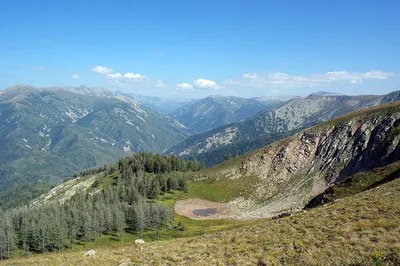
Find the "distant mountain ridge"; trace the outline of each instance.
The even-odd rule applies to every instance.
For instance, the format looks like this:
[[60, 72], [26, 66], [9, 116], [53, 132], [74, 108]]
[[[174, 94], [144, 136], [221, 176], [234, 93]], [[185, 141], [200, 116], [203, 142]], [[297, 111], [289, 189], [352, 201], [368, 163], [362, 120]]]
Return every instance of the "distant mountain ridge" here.
[[312, 93], [309, 95], [316, 96], [314, 95], [321, 96], [339, 96], [343, 94], [340, 94], [326, 91], [318, 91], [313, 93]]
[[167, 99], [165, 99], [158, 97], [154, 97], [136, 94], [117, 91], [116, 94], [125, 96], [126, 97], [131, 99], [140, 104], [157, 112], [164, 115], [168, 115], [177, 109], [186, 104], [194, 100], [190, 99], [178, 98]]
[[61, 87], [39, 88], [19, 85], [0, 91], [0, 146], [3, 150], [0, 154], [0, 190], [7, 188], [13, 184], [40, 179], [45, 180], [56, 180], [68, 176], [81, 169], [103, 164], [117, 159], [121, 156], [138, 151], [162, 152], [187, 138], [191, 134], [177, 121], [147, 108], [134, 101], [101, 88], [75, 87]]
[[384, 103], [400, 100], [400, 95], [399, 90], [386, 95], [344, 96], [326, 96], [312, 95], [295, 99], [273, 110], [263, 112], [256, 116], [241, 122], [228, 125], [200, 134], [193, 135], [181, 143], [172, 148], [168, 153], [177, 155], [185, 158], [198, 159], [209, 166], [222, 162], [227, 155], [232, 156], [246, 152], [268, 144], [308, 127], [350, 112], [371, 106], [375, 106]]
[[211, 95], [203, 99], [196, 101], [192, 101], [176, 110], [169, 115], [182, 123], [191, 131], [201, 133], [232, 123], [238, 122], [245, 119], [256, 115], [258, 112], [273, 108], [278, 106], [287, 100], [286, 98], [282, 99], [278, 97], [276, 98], [256, 98], [248, 99], [230, 96]]

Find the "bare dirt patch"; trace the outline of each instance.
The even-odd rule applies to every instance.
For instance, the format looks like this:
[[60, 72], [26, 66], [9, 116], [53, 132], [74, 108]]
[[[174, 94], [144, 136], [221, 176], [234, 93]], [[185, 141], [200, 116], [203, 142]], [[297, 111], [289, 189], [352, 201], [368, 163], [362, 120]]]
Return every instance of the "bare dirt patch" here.
[[220, 203], [201, 199], [193, 198], [194, 199], [180, 200], [175, 203], [174, 209], [177, 214], [187, 217], [191, 219], [200, 220], [217, 219], [230, 218], [232, 215], [232, 210], [231, 206], [227, 203]]

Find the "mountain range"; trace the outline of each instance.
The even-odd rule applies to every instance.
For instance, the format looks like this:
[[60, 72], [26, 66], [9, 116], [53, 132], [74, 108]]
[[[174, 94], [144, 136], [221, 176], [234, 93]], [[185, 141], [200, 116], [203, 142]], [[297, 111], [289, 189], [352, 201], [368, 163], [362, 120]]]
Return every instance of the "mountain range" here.
[[121, 156], [140, 151], [164, 152], [190, 135], [184, 126], [177, 121], [143, 106], [129, 98], [122, 95], [117, 95], [103, 88], [70, 87], [36, 88], [31, 86], [16, 86], [0, 91], [0, 146], [2, 150], [0, 157], [0, 174], [1, 182], [0, 189], [5, 189], [13, 184], [40, 179], [54, 181], [64, 177], [69, 176], [83, 168], [92, 167], [116, 160]]
[[186, 104], [194, 100], [190, 99], [180, 98], [176, 98], [166, 99], [158, 97], [141, 95], [140, 94], [128, 93], [120, 91], [116, 91], [115, 94], [124, 96], [131, 99], [136, 102], [163, 115], [169, 115], [176, 110]]
[[[332, 186], [339, 183], [338, 190], [352, 187], [353, 192], [366, 190], [366, 184], [371, 185], [375, 182], [387, 182], [378, 178], [369, 180], [357, 174], [377, 170], [377, 177], [384, 170], [375, 169], [386, 169], [391, 177], [397, 178], [400, 156], [400, 102], [393, 102], [356, 111], [309, 128], [291, 136], [263, 147], [253, 152], [232, 159], [201, 171], [186, 173], [192, 182], [189, 188], [190, 197], [176, 203], [174, 212], [193, 219], [219, 219], [223, 218], [248, 219], [273, 217], [285, 212], [301, 210], [323, 193], [332, 193]], [[87, 190], [102, 186], [103, 180], [113, 179], [106, 182], [116, 182], [115, 173], [107, 173], [100, 169], [100, 173], [71, 180], [55, 188], [33, 201], [33, 205], [42, 205], [52, 201], [65, 201], [80, 192], [79, 188]], [[197, 198], [217, 202], [219, 204], [205, 203], [207, 207], [216, 206], [216, 212], [205, 215], [195, 215], [195, 208], [202, 203], [193, 204]], [[356, 185], [358, 179], [364, 180], [365, 185]], [[348, 190], [340, 193], [350, 193]], [[121, 165], [122, 160], [115, 166]]]
[[272, 110], [266, 110], [249, 119], [236, 123], [229, 124], [207, 132], [193, 135], [177, 145], [166, 153], [172, 154], [186, 158], [197, 159], [209, 166], [219, 163], [232, 156], [239, 155], [251, 150], [258, 148], [322, 122], [353, 111], [393, 101], [400, 101], [400, 90], [386, 95], [344, 96], [326, 96], [312, 95], [296, 98]]
[[256, 98], [248, 99], [236, 97], [228, 97], [213, 95], [197, 101], [192, 101], [176, 110], [169, 115], [182, 123], [190, 130], [196, 133], [201, 133], [232, 123], [238, 122], [245, 119], [253, 116], [259, 112], [276, 107], [289, 99], [285, 98]]
[[[201, 100], [194, 100], [186, 104], [182, 101], [167, 103], [163, 99], [115, 92], [102, 88], [90, 88], [85, 86], [38, 88], [30, 86], [20, 85], [0, 91], [0, 145], [3, 151], [0, 155], [0, 191], [14, 186], [39, 180], [54, 183], [85, 168], [97, 166], [114, 161], [122, 156], [140, 151], [173, 154], [186, 158], [198, 159], [207, 165], [213, 165], [233, 156], [239, 155], [290, 135], [310, 126], [351, 111], [400, 99], [399, 91], [383, 96], [327, 96], [311, 95], [307, 97], [265, 97], [246, 99], [235, 97], [211, 96]], [[162, 106], [170, 110], [175, 106], [179, 108], [168, 115], [162, 115], [138, 102]], [[195, 132], [201, 132], [210, 128], [207, 132], [190, 136]]]
[[[72, 264], [81, 264], [88, 260], [81, 251], [60, 252], [75, 245], [95, 241], [97, 255], [90, 260], [112, 265], [130, 262], [182, 262], [186, 264], [225, 261], [228, 253], [230, 262], [245, 264], [251, 260], [252, 264], [303, 262], [307, 265], [320, 264], [333, 259], [341, 264], [359, 263], [363, 265], [371, 261], [386, 262], [390, 265], [397, 265], [400, 260], [398, 249], [392, 245], [397, 240], [399, 223], [397, 217], [399, 191], [400, 143], [400, 112], [399, 91], [383, 96], [311, 96], [295, 99], [263, 114], [274, 111], [275, 117], [288, 118], [284, 124], [277, 124], [275, 128], [283, 128], [279, 140], [206, 169], [198, 162], [183, 160], [176, 157], [143, 152], [122, 158], [116, 162], [85, 170], [52, 189], [44, 188], [45, 193], [33, 200], [26, 193], [32, 191], [27, 188], [20, 189], [21, 194], [0, 197], [19, 204], [5, 204], [6, 208], [25, 206], [0, 213], [3, 222], [0, 227], [1, 259], [14, 257], [15, 253], [27, 254], [58, 250], [57, 255], [51, 254], [27, 256], [9, 260], [20, 265], [45, 264], [49, 261], [61, 263], [60, 254]], [[138, 115], [144, 118], [150, 111], [134, 102], [119, 95], [105, 96], [87, 96], [88, 92], [77, 93], [64, 88], [58, 89], [14, 88], [9, 91], [2, 92], [5, 103], [12, 102], [20, 112], [3, 122], [7, 124], [37, 125], [28, 120], [34, 118], [31, 103], [40, 103], [41, 108], [60, 104], [59, 112], [49, 115], [54, 124], [49, 131], [39, 133], [39, 137], [53, 134], [59, 123], [62, 129], [68, 116], [77, 128], [77, 138], [86, 134], [85, 127], [112, 135], [113, 128], [99, 122], [111, 120], [120, 127], [125, 127], [114, 114], [114, 107], [131, 112], [122, 117], [123, 123], [130, 125], [126, 120]], [[137, 253], [132, 246], [132, 238], [145, 238], [148, 247], [156, 246], [169, 251]], [[86, 104], [95, 98], [94, 107], [87, 112], [69, 103], [70, 96]], [[282, 117], [282, 107], [288, 110], [302, 103], [302, 109], [293, 111], [301, 114]], [[214, 246], [199, 256], [198, 248], [208, 247], [211, 242]], [[330, 107], [329, 112], [317, 111], [319, 104]], [[301, 129], [292, 120], [293, 116], [307, 129]], [[329, 251], [320, 252], [325, 243], [330, 243]], [[98, 241], [107, 245], [113, 242], [113, 247], [100, 247]], [[115, 151], [129, 152], [115, 144]], [[340, 116], [336, 114], [352, 109], [356, 110]], [[303, 256], [313, 251], [317, 258]], [[181, 251], [170, 257], [171, 249]], [[52, 149], [45, 148], [42, 152], [55, 153]], [[330, 116], [339, 117], [320, 122]], [[63, 139], [66, 135], [64, 131], [58, 135]], [[86, 151], [81, 150], [68, 160]], [[71, 110], [63, 109], [64, 102]], [[190, 255], [196, 254], [196, 260], [191, 259]], [[169, 240], [185, 236], [190, 238]], [[115, 241], [128, 242], [116, 245]], [[307, 122], [310, 117], [318, 120]], [[175, 121], [168, 117], [163, 117], [168, 121]], [[4, 108], [1, 113], [7, 113], [8, 109]], [[23, 143], [30, 144], [26, 137]], [[284, 133], [292, 136], [283, 138]], [[10, 135], [16, 135], [14, 128]], [[349, 256], [348, 249], [353, 251]]]

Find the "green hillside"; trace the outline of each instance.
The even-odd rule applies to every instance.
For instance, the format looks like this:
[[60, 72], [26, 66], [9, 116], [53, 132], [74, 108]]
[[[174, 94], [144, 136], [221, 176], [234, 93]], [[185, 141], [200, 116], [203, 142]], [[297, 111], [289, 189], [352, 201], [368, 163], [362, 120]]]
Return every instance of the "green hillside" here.
[[2, 149], [0, 156], [0, 191], [29, 182], [40, 180], [46, 182], [57, 183], [62, 179], [82, 169], [101, 165], [114, 161], [122, 156], [140, 151], [163, 152], [184, 139], [190, 134], [176, 121], [146, 108], [131, 100], [102, 89], [82, 87], [68, 87], [38, 88], [27, 86], [15, 86], [2, 91], [0, 98], [0, 145]]
[[[19, 258], [3, 262], [7, 265], [46, 265], [50, 264], [81, 265], [97, 264], [108, 265], [118, 265], [124, 263], [128, 265], [142, 264], [213, 265], [282, 265], [325, 265], [327, 261], [332, 265], [398, 265], [400, 261], [400, 247], [397, 241], [400, 237], [398, 213], [400, 212], [400, 179], [391, 182], [361, 193], [344, 198], [340, 201], [321, 207], [293, 214], [289, 217], [278, 219], [257, 220], [240, 226], [235, 229], [225, 230], [203, 236], [169, 240], [161, 238], [161, 242], [146, 238], [143, 251], [131, 242], [125, 243], [102, 245], [90, 245], [58, 253], [50, 253]], [[85, 251], [95, 248], [96, 256], [89, 258], [84, 256]], [[216, 228], [220, 222], [216, 221], [212, 223]]]

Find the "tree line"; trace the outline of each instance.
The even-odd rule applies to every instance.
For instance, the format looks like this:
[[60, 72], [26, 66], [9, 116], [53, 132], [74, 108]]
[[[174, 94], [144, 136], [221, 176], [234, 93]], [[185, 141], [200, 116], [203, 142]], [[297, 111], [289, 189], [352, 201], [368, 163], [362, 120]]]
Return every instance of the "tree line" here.
[[165, 156], [157, 154], [153, 154], [148, 152], [140, 152], [130, 156], [123, 157], [115, 163], [111, 164], [106, 164], [99, 167], [86, 169], [74, 175], [76, 176], [81, 176], [92, 175], [104, 172], [108, 174], [114, 173], [118, 170], [122, 171], [123, 170], [128, 171], [132, 170], [132, 173], [135, 173], [139, 171], [158, 174], [158, 173], [175, 172], [192, 172], [199, 171], [204, 169], [204, 165], [200, 162], [196, 160], [184, 160], [175, 156]]
[[[120, 238], [127, 232], [143, 232], [147, 230], [166, 226], [172, 229], [173, 221], [173, 213], [171, 209], [163, 205], [157, 204], [153, 201], [159, 196], [172, 190], [181, 190], [187, 192], [188, 188], [187, 181], [184, 173], [173, 171], [178, 169], [180, 170], [191, 171], [202, 166], [196, 162], [191, 163], [175, 158], [157, 156], [145, 153], [123, 158], [115, 164], [109, 165], [102, 172], [98, 172], [98, 178], [90, 191], [82, 191], [76, 194], [70, 199], [63, 203], [57, 202], [49, 203], [38, 206], [26, 206], [15, 209], [0, 212], [0, 259], [10, 258], [14, 251], [18, 249], [23, 251], [23, 254], [35, 253], [66, 249], [79, 242], [93, 241], [102, 234], [113, 234]], [[114, 184], [103, 189], [101, 180], [112, 176], [115, 180]], [[90, 169], [86, 173], [92, 173]], [[110, 171], [111, 167], [115, 172]]]

